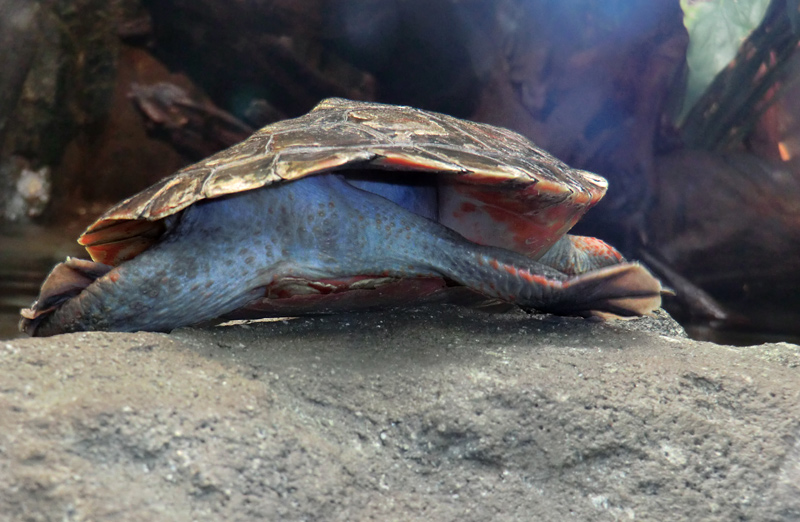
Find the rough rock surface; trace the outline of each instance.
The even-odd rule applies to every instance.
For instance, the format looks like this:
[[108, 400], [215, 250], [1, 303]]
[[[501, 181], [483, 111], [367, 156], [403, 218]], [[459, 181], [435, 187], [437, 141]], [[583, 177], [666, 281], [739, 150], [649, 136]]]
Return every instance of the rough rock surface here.
[[800, 347], [788, 343], [739, 348], [689, 341], [665, 318], [609, 324], [517, 314], [494, 315], [451, 307], [433, 307], [408, 311], [334, 316], [178, 330], [169, 335], [92, 333], [0, 342], [0, 520], [186, 521], [215, 520], [800, 520]]

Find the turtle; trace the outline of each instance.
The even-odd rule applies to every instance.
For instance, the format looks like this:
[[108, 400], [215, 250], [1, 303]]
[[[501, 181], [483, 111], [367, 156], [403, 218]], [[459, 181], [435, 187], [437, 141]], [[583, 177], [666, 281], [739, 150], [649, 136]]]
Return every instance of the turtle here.
[[114, 206], [87, 228], [79, 238], [93, 260], [69, 258], [52, 269], [32, 307], [21, 310], [20, 329], [35, 337], [87, 330], [128, 331], [165, 331], [227, 317], [282, 316], [345, 310], [369, 304], [392, 306], [412, 302], [454, 288], [466, 288], [469, 293], [536, 311], [605, 319], [646, 315], [660, 307], [662, 286], [641, 263], [626, 261], [616, 249], [598, 239], [566, 233], [605, 194], [608, 184], [600, 175], [571, 168], [514, 131], [410, 107], [332, 98], [323, 100], [306, 115], [268, 125], [240, 143], [185, 168]]

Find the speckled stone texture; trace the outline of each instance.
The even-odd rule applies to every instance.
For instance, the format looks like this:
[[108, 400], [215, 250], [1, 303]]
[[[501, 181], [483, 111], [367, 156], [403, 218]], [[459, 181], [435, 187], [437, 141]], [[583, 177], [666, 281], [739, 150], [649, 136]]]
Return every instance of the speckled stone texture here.
[[0, 342], [0, 520], [186, 521], [195, 520], [798, 520], [800, 512], [800, 347], [786, 343], [739, 348], [690, 341], [665, 317], [607, 324], [518, 313], [495, 315], [446, 305], [412, 310], [319, 317], [180, 330], [168, 335], [92, 333]]

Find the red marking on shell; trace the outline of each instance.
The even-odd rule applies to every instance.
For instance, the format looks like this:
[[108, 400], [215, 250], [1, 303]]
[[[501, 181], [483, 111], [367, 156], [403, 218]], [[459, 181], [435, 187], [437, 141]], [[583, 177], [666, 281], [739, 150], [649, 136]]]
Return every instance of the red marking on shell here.
[[506, 272], [507, 272], [511, 275], [516, 276], [518, 275], [518, 271], [515, 267], [508, 265], [502, 265]]
[[376, 278], [372, 275], [361, 275], [359, 276], [353, 276], [340, 278], [336, 278], [320, 279], [319, 283], [328, 287], [333, 286], [341, 289], [345, 289], [360, 281], [368, 280]]
[[437, 166], [431, 165], [419, 159], [416, 159], [412, 157], [402, 156], [387, 156], [381, 160], [380, 163], [386, 166], [398, 167], [411, 170], [438, 170]]
[[120, 277], [118, 272], [114, 271], [112, 271], [109, 275], [109, 279], [113, 282], [115, 283], [118, 282], [119, 278]]
[[495, 270], [499, 270], [500, 269], [498, 261], [496, 259], [492, 259], [490, 262], [490, 264]]
[[391, 280], [369, 289], [350, 289], [346, 291], [323, 294], [317, 293], [296, 294], [289, 290], [274, 292], [272, 285], [264, 288], [264, 297], [231, 314], [232, 318], [258, 318], [266, 316], [281, 317], [301, 314], [308, 311], [347, 312], [355, 310], [366, 310], [376, 307], [386, 307], [402, 305], [446, 291], [446, 284], [442, 278], [410, 278], [412, 279]]
[[118, 242], [85, 247], [94, 261], [113, 266], [118, 266], [121, 262], [134, 257], [146, 249], [150, 244], [150, 242], [135, 241], [138, 238], [132, 238], [131, 242]]
[[562, 189], [560, 194], [537, 191], [534, 186], [538, 187], [541, 183], [529, 186], [503, 186], [497, 187], [454, 183], [446, 185], [440, 195], [442, 223], [477, 243], [510, 249], [536, 259], [544, 253], [576, 223], [588, 208], [587, 203], [591, 198], [584, 194], [583, 198], [572, 198], [571, 193]]
[[151, 246], [165, 229], [162, 222], [152, 222], [144, 220], [116, 220], [112, 219], [99, 221], [84, 233], [78, 240], [79, 244], [84, 245], [94, 261], [116, 266], [123, 262], [136, 256]]
[[460, 206], [460, 211], [468, 213], [478, 211], [478, 207], [473, 203], [469, 202], [463, 202]]

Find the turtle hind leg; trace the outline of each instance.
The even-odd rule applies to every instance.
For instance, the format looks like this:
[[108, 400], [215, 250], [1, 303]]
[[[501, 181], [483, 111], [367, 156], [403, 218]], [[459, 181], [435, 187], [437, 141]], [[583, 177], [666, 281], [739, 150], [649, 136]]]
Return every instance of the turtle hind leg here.
[[649, 314], [661, 306], [661, 296], [664, 291], [659, 281], [644, 267], [637, 263], [620, 263], [595, 270], [573, 277], [564, 283], [561, 292], [561, 299], [551, 304], [547, 311], [563, 315], [575, 315], [608, 319], [632, 317]]
[[614, 247], [597, 238], [585, 236], [564, 235], [539, 261], [568, 275], [575, 276], [567, 285], [566, 292], [574, 294], [573, 303], [581, 302], [588, 311], [581, 311], [573, 306], [568, 298], [554, 312], [561, 313], [594, 316], [606, 318], [644, 315], [659, 307], [661, 303], [660, 295], [670, 291], [662, 288], [660, 282], [645, 268], [637, 263], [628, 263]]
[[451, 250], [455, 256], [438, 269], [447, 276], [482, 293], [514, 303], [524, 308], [563, 315], [591, 316], [606, 319], [631, 317], [645, 315], [660, 307], [662, 291], [661, 283], [641, 264], [623, 262], [571, 276], [515, 252], [472, 244], [462, 239]]
[[576, 275], [585, 273], [605, 267], [619, 264], [626, 261], [623, 257], [615, 248], [601, 240], [593, 237], [572, 235], [568, 234], [559, 239], [538, 261], [568, 275]]
[[[608, 318], [636, 316], [650, 313], [661, 305], [661, 284], [642, 265], [621, 262], [622, 258], [613, 249], [610, 266], [595, 269], [592, 264], [584, 274], [571, 275], [511, 250], [474, 243], [443, 225], [414, 214], [378, 196], [367, 194], [351, 186], [337, 185], [335, 191], [351, 208], [351, 219], [337, 221], [340, 235], [348, 240], [338, 242], [342, 249], [334, 258], [341, 258], [340, 267], [348, 267], [355, 273], [382, 273], [396, 277], [443, 276], [491, 297], [499, 298], [526, 308], [566, 315], [596, 316]], [[334, 178], [329, 178], [332, 189], [337, 182]], [[572, 239], [567, 246], [572, 249], [574, 244]], [[606, 245], [598, 240], [596, 245]]]
[[56, 265], [47, 277], [40, 291], [38, 298], [31, 307], [21, 310], [20, 330], [32, 336], [41, 321], [63, 303], [76, 296], [98, 279], [113, 269], [110, 265], [69, 257], [65, 261]]

